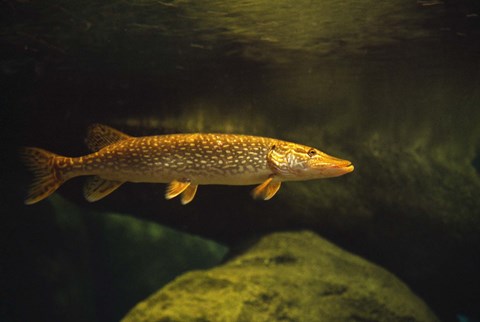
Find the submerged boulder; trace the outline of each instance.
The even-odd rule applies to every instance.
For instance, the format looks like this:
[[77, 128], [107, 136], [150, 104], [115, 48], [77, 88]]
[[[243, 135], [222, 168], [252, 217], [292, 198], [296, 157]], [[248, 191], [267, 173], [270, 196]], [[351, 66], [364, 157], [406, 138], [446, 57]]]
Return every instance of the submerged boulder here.
[[133, 308], [122, 321], [128, 322], [145, 321], [438, 321], [436, 317], [425, 304], [402, 282], [389, 272], [357, 256], [346, 252], [310, 231], [274, 233], [261, 238], [244, 253], [232, 259], [223, 265], [209, 270], [189, 272], [181, 276]]

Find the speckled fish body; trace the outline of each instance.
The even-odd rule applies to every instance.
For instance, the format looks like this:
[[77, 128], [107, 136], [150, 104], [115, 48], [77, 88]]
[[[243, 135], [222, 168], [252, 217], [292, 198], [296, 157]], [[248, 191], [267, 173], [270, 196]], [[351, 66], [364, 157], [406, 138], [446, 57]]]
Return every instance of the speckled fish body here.
[[246, 185], [261, 184], [253, 190], [253, 197], [266, 200], [273, 197], [279, 189], [282, 181], [295, 181], [334, 177], [353, 171], [353, 165], [348, 161], [332, 157], [316, 149], [306, 146], [276, 139], [255, 136], [228, 134], [176, 134], [141, 137], [132, 137], [104, 125], [96, 124], [89, 129], [86, 143], [94, 153], [79, 157], [63, 157], [38, 148], [24, 148], [23, 154], [26, 165], [33, 171], [36, 177], [25, 203], [33, 204], [49, 196], [65, 181], [78, 176], [92, 176], [85, 185], [84, 194], [88, 201], [96, 201], [111, 193], [126, 182], [139, 182], [168, 183], [166, 198], [170, 199], [179, 195], [183, 204], [187, 204], [194, 198], [198, 185], [216, 184], [225, 185]]
[[248, 185], [260, 183], [266, 180], [271, 173], [266, 162], [266, 156], [270, 147], [275, 140], [261, 137], [224, 134], [174, 134], [167, 135], [131, 138], [110, 145], [93, 154], [86, 156], [81, 161], [77, 158], [73, 163], [82, 164], [80, 172], [98, 175], [106, 179], [135, 182], [169, 183], [174, 180], [187, 179], [196, 184]]

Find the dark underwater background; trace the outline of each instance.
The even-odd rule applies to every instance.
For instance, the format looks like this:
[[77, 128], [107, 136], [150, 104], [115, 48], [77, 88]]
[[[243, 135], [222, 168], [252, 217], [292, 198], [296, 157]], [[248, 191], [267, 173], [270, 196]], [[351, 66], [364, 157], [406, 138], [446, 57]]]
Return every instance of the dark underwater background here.
[[[53, 1], [7, 0], [0, 3], [0, 70], [1, 180], [0, 321], [117, 321], [126, 316], [133, 307], [187, 272], [218, 267], [251, 249], [250, 245], [279, 231], [299, 234], [308, 240], [322, 238], [389, 271], [423, 301], [438, 321], [479, 321], [480, 313], [480, 2], [472, 0], [430, 1], [268, 1], [164, 0]], [[253, 187], [223, 186], [200, 186], [194, 202], [183, 207], [178, 200], [165, 201], [163, 184], [126, 184], [106, 198], [91, 204], [82, 198], [83, 177], [69, 181], [49, 199], [28, 207], [22, 203], [31, 178], [17, 158], [19, 146], [37, 146], [70, 157], [89, 153], [83, 141], [88, 125], [101, 122], [135, 136], [183, 132], [221, 132], [268, 136], [309, 145], [353, 162], [356, 171], [343, 177], [317, 181], [284, 183], [278, 194], [268, 202], [253, 201], [248, 193]], [[315, 320], [315, 315], [305, 318], [287, 308], [279, 315], [278, 310], [271, 314], [279, 320]], [[301, 250], [289, 249], [289, 256], [275, 257], [275, 265], [296, 265]], [[381, 321], [386, 318], [375, 310], [368, 318], [351, 314], [350, 321]], [[231, 321], [255, 321], [258, 309]], [[425, 321], [421, 317], [395, 317], [395, 321]], [[271, 294], [261, 303], [275, 303]], [[157, 321], [182, 321], [172, 316]], [[216, 321], [206, 313], [201, 321]], [[342, 321], [319, 317], [318, 321]], [[338, 287], [331, 294], [344, 294]], [[290, 292], [288, 287], [276, 295]], [[183, 306], [184, 313], [193, 307]]]

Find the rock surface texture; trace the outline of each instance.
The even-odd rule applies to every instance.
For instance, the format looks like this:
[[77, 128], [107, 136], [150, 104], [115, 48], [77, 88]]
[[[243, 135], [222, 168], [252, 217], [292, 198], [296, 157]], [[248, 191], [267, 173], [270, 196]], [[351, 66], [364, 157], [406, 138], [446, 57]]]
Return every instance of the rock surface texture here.
[[421, 299], [414, 295], [406, 285], [390, 273], [371, 263], [341, 249], [311, 232], [295, 232], [275, 233], [262, 238], [243, 254], [230, 260], [226, 264], [209, 270], [189, 272], [181, 276], [133, 308], [122, 321], [126, 322], [149, 321], [326, 321], [438, 321]]

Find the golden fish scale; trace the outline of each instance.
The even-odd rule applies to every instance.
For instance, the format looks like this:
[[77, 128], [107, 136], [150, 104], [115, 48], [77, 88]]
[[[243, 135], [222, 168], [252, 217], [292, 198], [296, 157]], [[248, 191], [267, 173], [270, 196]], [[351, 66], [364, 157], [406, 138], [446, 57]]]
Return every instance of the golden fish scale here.
[[261, 182], [272, 173], [267, 164], [267, 153], [277, 140], [261, 137], [243, 135], [223, 134], [173, 134], [169, 135], [130, 138], [110, 145], [95, 153], [75, 159], [73, 168], [85, 175], [90, 174], [95, 174], [107, 179], [123, 181], [144, 182], [169, 182], [173, 180], [187, 179], [199, 184], [253, 184]]

